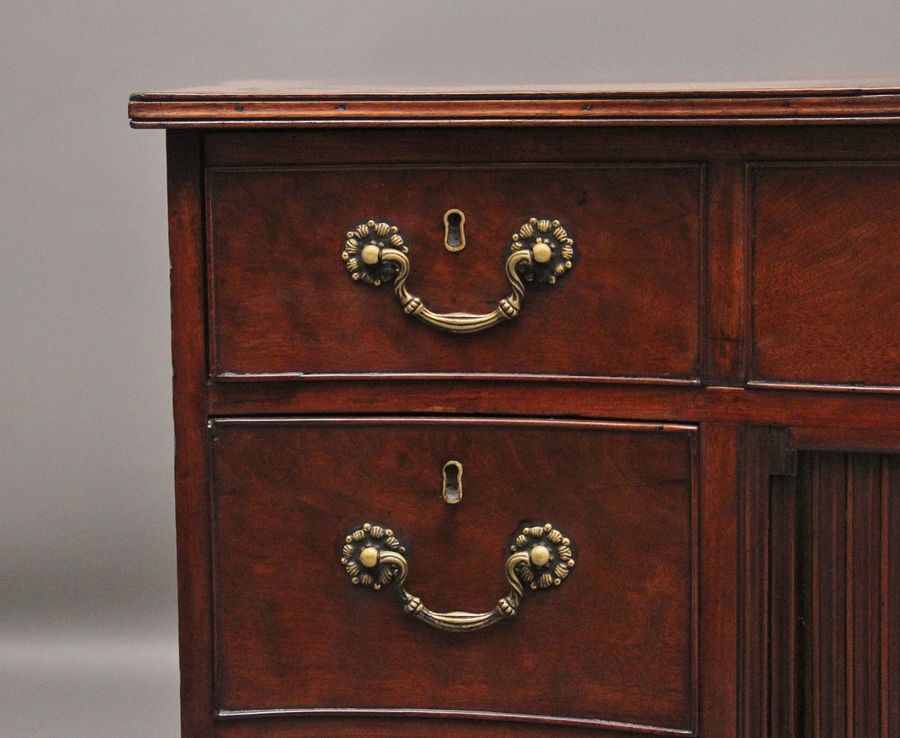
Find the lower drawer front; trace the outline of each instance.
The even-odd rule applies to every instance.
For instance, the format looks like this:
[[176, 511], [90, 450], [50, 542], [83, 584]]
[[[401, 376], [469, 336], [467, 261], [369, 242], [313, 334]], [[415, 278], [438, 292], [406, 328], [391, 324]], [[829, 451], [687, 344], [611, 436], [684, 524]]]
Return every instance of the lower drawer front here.
[[[216, 420], [212, 432], [217, 709], [221, 718], [291, 718], [301, 732], [306, 721], [322, 731], [322, 716], [356, 714], [386, 717], [396, 714], [499, 720], [647, 731], [655, 735], [694, 730], [697, 698], [695, 653], [695, 431], [692, 427], [589, 422], [455, 419], [352, 419]], [[401, 560], [407, 564], [406, 600], [397, 589]], [[367, 585], [367, 574], [376, 578], [389, 567], [379, 589]], [[481, 620], [457, 614], [459, 610], [492, 613]], [[363, 523], [389, 528], [399, 543], [388, 543], [388, 535]], [[518, 601], [513, 583], [522, 582], [525, 591]]]

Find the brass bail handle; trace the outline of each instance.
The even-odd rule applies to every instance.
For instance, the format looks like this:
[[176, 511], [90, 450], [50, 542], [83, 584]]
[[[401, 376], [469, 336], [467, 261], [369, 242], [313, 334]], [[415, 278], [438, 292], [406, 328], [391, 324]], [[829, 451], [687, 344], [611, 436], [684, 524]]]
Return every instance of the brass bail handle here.
[[405, 285], [411, 269], [408, 247], [397, 226], [371, 219], [358, 225], [347, 233], [340, 255], [353, 280], [374, 286], [391, 283], [404, 312], [435, 328], [455, 333], [475, 333], [516, 317], [520, 313], [525, 291], [525, 283], [554, 284], [572, 268], [574, 256], [574, 241], [557, 219], [532, 218], [513, 233], [504, 269], [512, 292], [499, 300], [495, 309], [488, 313], [437, 313], [428, 309], [421, 298], [412, 294]]
[[404, 611], [431, 626], [441, 630], [458, 633], [470, 632], [482, 629], [502, 620], [515, 616], [519, 610], [525, 588], [540, 590], [559, 586], [569, 575], [575, 563], [571, 540], [550, 524], [526, 526], [518, 533], [509, 548], [510, 552], [505, 564], [505, 572], [510, 589], [508, 594], [500, 598], [493, 609], [479, 613], [461, 611], [435, 612], [426, 607], [422, 600], [407, 590], [406, 581], [409, 571], [406, 549], [391, 529], [372, 523], [365, 523], [345, 537], [340, 560], [353, 584], [378, 590], [393, 583]]

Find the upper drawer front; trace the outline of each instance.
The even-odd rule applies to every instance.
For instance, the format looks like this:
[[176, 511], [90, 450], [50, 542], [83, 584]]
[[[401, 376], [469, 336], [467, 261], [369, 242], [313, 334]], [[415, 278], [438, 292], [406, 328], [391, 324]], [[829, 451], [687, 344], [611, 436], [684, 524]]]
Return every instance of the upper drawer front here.
[[[702, 165], [604, 165], [403, 166], [213, 167], [207, 172], [212, 374], [222, 379], [366, 374], [515, 375], [691, 379], [698, 377], [702, 198]], [[353, 281], [341, 254], [349, 230], [372, 219], [398, 226], [408, 248], [410, 269], [406, 287], [434, 313], [490, 313], [512, 290], [505, 267], [514, 233], [531, 218], [558, 219], [575, 242], [571, 269], [555, 284], [526, 283], [520, 314], [480, 333], [461, 335], [444, 332], [406, 315], [390, 284], [376, 286]], [[465, 248], [453, 253], [445, 247], [444, 213], [452, 208], [464, 213]]]
[[[694, 734], [697, 695], [695, 432], [692, 427], [569, 421], [327, 418], [216, 420], [212, 431], [216, 692], [220, 715], [325, 716], [409, 714], [616, 729], [626, 726], [655, 735]], [[459, 626], [446, 631], [402, 597], [398, 585]], [[515, 579], [524, 589], [512, 612], [498, 612]], [[476, 631], [460, 609], [494, 614]], [[299, 721], [294, 730], [319, 735], [341, 732]], [[406, 584], [399, 578], [400, 554], [406, 560]], [[509, 562], [524, 550], [528, 562]]]
[[841, 164], [765, 165], [752, 167], [753, 283], [753, 351], [750, 378], [755, 382], [900, 387], [900, 165], [887, 163]]

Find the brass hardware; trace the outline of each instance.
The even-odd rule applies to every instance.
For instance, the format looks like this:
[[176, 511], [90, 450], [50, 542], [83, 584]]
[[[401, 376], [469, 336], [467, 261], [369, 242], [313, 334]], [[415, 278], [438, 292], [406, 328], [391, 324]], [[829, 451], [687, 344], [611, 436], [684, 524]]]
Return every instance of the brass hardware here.
[[404, 611], [431, 626], [446, 631], [462, 633], [475, 631], [516, 615], [520, 607], [525, 586], [535, 590], [558, 586], [568, 577], [575, 562], [571, 540], [550, 524], [524, 527], [509, 547], [510, 552], [505, 565], [506, 576], [510, 587], [509, 593], [500, 599], [492, 610], [479, 613], [457, 611], [442, 613], [429, 610], [419, 597], [411, 594], [405, 587], [409, 567], [405, 549], [391, 529], [373, 523], [366, 523], [345, 537], [340, 560], [353, 584], [365, 586], [377, 590], [390, 583], [394, 583]]
[[534, 259], [537, 263], [547, 263], [552, 256], [552, 251], [549, 245], [543, 242], [540, 242], [535, 244], [532, 250]]
[[445, 232], [444, 244], [446, 249], [451, 252], [457, 252], [462, 250], [466, 247], [465, 231], [464, 227], [465, 223], [465, 214], [460, 210], [455, 208], [446, 211], [443, 217]]
[[530, 550], [530, 559], [532, 564], [536, 566], [543, 566], [547, 564], [550, 558], [550, 552], [544, 545], [538, 545]]
[[378, 549], [370, 546], [361, 550], [359, 557], [360, 562], [366, 567], [374, 567], [378, 561]]
[[516, 317], [520, 313], [526, 282], [553, 285], [573, 267], [574, 243], [558, 220], [530, 218], [512, 237], [510, 253], [505, 262], [505, 272], [511, 288], [510, 294], [500, 300], [493, 311], [481, 314], [459, 313], [436, 313], [428, 309], [420, 298], [410, 293], [405, 284], [410, 272], [409, 250], [397, 227], [384, 222], [368, 221], [348, 232], [341, 256], [353, 280], [376, 286], [391, 281], [404, 312], [435, 328], [456, 333], [475, 333]]
[[462, 479], [463, 469], [462, 464], [458, 461], [452, 460], [445, 463], [442, 472], [443, 479], [442, 490], [442, 497], [447, 504], [458, 504], [462, 499]]
[[368, 244], [362, 249], [361, 256], [364, 263], [368, 265], [373, 265], [378, 263], [380, 256], [380, 251], [379, 247], [372, 244]]

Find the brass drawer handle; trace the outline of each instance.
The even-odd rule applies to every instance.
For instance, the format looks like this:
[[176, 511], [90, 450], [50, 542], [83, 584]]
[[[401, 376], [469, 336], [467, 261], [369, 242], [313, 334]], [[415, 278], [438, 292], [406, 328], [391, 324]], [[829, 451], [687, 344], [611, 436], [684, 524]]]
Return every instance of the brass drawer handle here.
[[510, 546], [510, 554], [505, 563], [506, 576], [510, 586], [510, 592], [500, 599], [492, 610], [480, 613], [455, 611], [446, 613], [434, 612], [426, 607], [420, 598], [410, 593], [405, 586], [408, 573], [408, 562], [405, 548], [391, 530], [376, 524], [366, 523], [346, 536], [341, 553], [341, 562], [353, 584], [378, 590], [387, 585], [394, 584], [405, 612], [434, 627], [446, 631], [462, 633], [478, 630], [515, 615], [519, 610], [525, 586], [535, 590], [558, 586], [568, 577], [575, 562], [571, 541], [550, 524], [524, 527]]
[[558, 220], [530, 218], [512, 237], [510, 253], [505, 262], [505, 272], [511, 287], [510, 295], [500, 299], [494, 311], [481, 314], [459, 313], [437, 313], [428, 309], [420, 298], [409, 292], [405, 285], [410, 271], [408, 248], [398, 228], [387, 223], [370, 220], [349, 231], [341, 253], [342, 258], [353, 280], [376, 286], [391, 282], [405, 313], [413, 316], [432, 327], [456, 333], [475, 333], [516, 317], [520, 312], [525, 290], [523, 279], [527, 282], [554, 284], [571, 269], [574, 256], [574, 243]]

